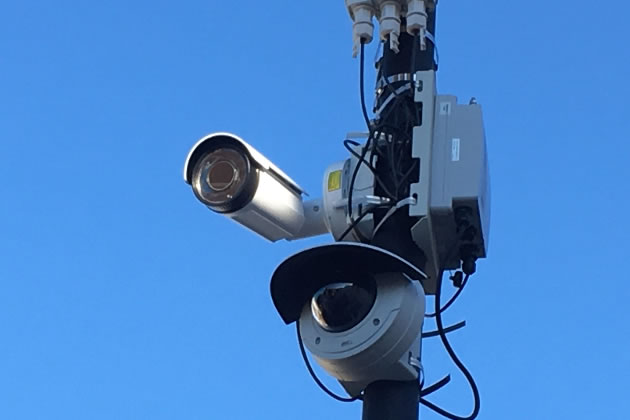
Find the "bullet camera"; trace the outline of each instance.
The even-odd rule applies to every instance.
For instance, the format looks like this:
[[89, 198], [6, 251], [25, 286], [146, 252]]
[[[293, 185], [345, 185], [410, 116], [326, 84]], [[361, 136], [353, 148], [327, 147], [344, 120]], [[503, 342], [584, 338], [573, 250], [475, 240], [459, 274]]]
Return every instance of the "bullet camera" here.
[[195, 144], [188, 155], [184, 168], [184, 179], [191, 186], [196, 197], [211, 210], [224, 215], [245, 226], [271, 241], [283, 239], [292, 239], [327, 232], [322, 217], [317, 214], [320, 210], [317, 202], [303, 202], [304, 191], [300, 186], [255, 149], [238, 136], [228, 133], [214, 133], [204, 137]]
[[[344, 235], [349, 226], [353, 224], [347, 209], [349, 189], [353, 190], [355, 214], [388, 201], [374, 195], [374, 175], [354, 157], [332, 165], [324, 172], [323, 199], [303, 200], [304, 190], [293, 180], [250, 145], [238, 136], [228, 133], [214, 133], [201, 138], [190, 151], [184, 166], [184, 179], [190, 185], [197, 199], [213, 211], [228, 217], [271, 241], [283, 239], [292, 240], [330, 233], [337, 239], [358, 240], [364, 235], [370, 237], [374, 226], [371, 214]], [[358, 174], [354, 186], [350, 186], [350, 175], [356, 167]]]
[[418, 378], [420, 367], [420, 341], [425, 309], [425, 298], [422, 282], [426, 278], [425, 274], [403, 259], [383, 249], [361, 243], [336, 243], [306, 250], [294, 255], [282, 263], [273, 274], [271, 282], [271, 295], [277, 310], [287, 325], [298, 321], [302, 341], [322, 368], [339, 381], [350, 396], [358, 396], [370, 383], [382, 380], [410, 381]]

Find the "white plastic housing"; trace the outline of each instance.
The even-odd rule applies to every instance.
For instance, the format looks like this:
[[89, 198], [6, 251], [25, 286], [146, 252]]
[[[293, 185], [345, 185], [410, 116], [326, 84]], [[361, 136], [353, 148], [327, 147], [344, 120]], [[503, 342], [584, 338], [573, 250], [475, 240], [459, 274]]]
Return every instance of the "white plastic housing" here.
[[407, 32], [412, 35], [418, 32], [421, 45], [421, 49], [426, 50], [426, 41], [425, 37], [428, 17], [426, 7], [424, 0], [408, 0], [406, 20], [407, 24]]
[[347, 220], [347, 213], [346, 208], [348, 199], [344, 199], [344, 184], [347, 172], [344, 174], [345, 161], [341, 161], [330, 165], [325, 172], [323, 183], [323, 202], [325, 210], [325, 221], [328, 231], [330, 231], [336, 241], [346, 229], [348, 225]]
[[300, 318], [300, 324], [303, 342], [321, 367], [338, 380], [351, 396], [358, 396], [370, 383], [381, 380], [391, 380], [404, 381], [418, 379], [417, 361], [420, 357], [420, 344], [425, 308], [425, 296], [421, 282], [409, 280], [403, 273], [376, 274], [377, 290], [376, 301], [367, 316], [356, 326], [345, 332], [333, 333], [321, 328], [312, 315], [310, 302], [305, 305]]
[[403, 15], [406, 19], [406, 31], [412, 35], [418, 34], [422, 51], [426, 49], [428, 11], [436, 7], [436, 0], [346, 0], [346, 5], [353, 22], [353, 39], [354, 43], [353, 56], [356, 57], [360, 43], [361, 38], [365, 39], [367, 44], [372, 41], [374, 26], [372, 20], [375, 16], [379, 21], [380, 28], [379, 32], [381, 40], [386, 40], [389, 35], [391, 49], [397, 53], [399, 49], [399, 37], [402, 27], [400, 22]]
[[[326, 169], [323, 182], [323, 199], [325, 222], [328, 230], [333, 236], [336, 241], [340, 240], [344, 233], [352, 223], [348, 216], [348, 203], [349, 187], [351, 183], [351, 178], [355, 168], [358, 164], [358, 159], [351, 155], [350, 159], [332, 164]], [[361, 212], [371, 205], [374, 198], [374, 177], [367, 165], [360, 165], [354, 185], [352, 205], [353, 209], [353, 219], [357, 220]], [[374, 227], [373, 215], [370, 213], [362, 218], [356, 225], [355, 229], [349, 232], [342, 240], [347, 241], [361, 241], [355, 231], [359, 231], [363, 237], [371, 238]], [[355, 148], [356, 153], [361, 153], [361, 146]]]
[[353, 57], [357, 56], [361, 43], [362, 38], [366, 44], [371, 42], [373, 38], [374, 25], [372, 20], [375, 14], [375, 10], [371, 0], [346, 0], [346, 5], [353, 22]]
[[325, 220], [325, 209], [322, 199], [307, 200], [303, 203], [304, 217], [304, 222], [299, 232], [291, 237], [286, 239], [291, 240], [300, 239], [324, 234], [329, 232], [329, 230]]
[[380, 16], [379, 20], [380, 34], [381, 41], [386, 41], [389, 35], [390, 40], [390, 47], [395, 53], [399, 53], [399, 38], [401, 26], [401, 7], [399, 1], [383, 1], [380, 5]]
[[259, 181], [257, 190], [251, 202], [236, 212], [224, 214], [229, 218], [250, 229], [269, 240], [273, 242], [282, 239], [288, 239], [296, 236], [302, 229], [305, 218], [301, 196], [289, 189], [266, 171], [259, 171]]
[[305, 205], [302, 200], [302, 188], [254, 148], [239, 137], [230, 133], [220, 132], [205, 136], [195, 144], [188, 155], [184, 167], [184, 179], [191, 186], [194, 167], [206, 153], [217, 148], [233, 148], [239, 152], [246, 154], [254, 169], [251, 176], [257, 176], [258, 180], [255, 191], [248, 202], [233, 211], [220, 213], [271, 241], [276, 241], [282, 239], [291, 239], [322, 234], [327, 232], [323, 217], [322, 207], [319, 201], [307, 202], [305, 212]]

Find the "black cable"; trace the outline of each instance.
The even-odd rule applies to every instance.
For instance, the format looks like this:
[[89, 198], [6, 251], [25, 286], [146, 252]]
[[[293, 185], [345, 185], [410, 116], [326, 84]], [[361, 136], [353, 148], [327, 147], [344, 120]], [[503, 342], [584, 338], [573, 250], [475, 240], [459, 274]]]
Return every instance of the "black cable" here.
[[[465, 327], [466, 325], [466, 321], [461, 321], [461, 322], [451, 326], [444, 329], [444, 333], [447, 334], [458, 330]], [[425, 332], [427, 333], [422, 333], [422, 338], [430, 338], [435, 337], [440, 335], [440, 331], [438, 330], [434, 330], [436, 331]]]
[[394, 96], [394, 98], [398, 98], [401, 96], [400, 95], [396, 90], [389, 80], [389, 78], [388, 77], [383, 75], [382, 78], [382, 79], [385, 83], [386, 86], [389, 90], [390, 94]]
[[[362, 145], [360, 143], [350, 139], [345, 139], [343, 143], [345, 148], [347, 149], [349, 153], [356, 157], [357, 159], [361, 159], [361, 157], [350, 145], [354, 146], [358, 146]], [[365, 161], [364, 163], [376, 176], [376, 169], [371, 162]]]
[[[445, 256], [445, 258], [440, 261], [440, 267], [442, 267], [453, 257], [454, 257], [459, 248], [458, 249], [458, 245], [463, 236], [458, 237], [454, 244]], [[461, 293], [468, 280], [469, 276], [468, 274], [463, 282], [461, 286], [441, 310], [443, 312], [454, 303]], [[436, 312], [431, 314], [425, 314], [425, 317], [432, 318], [436, 316]]]
[[416, 53], [417, 49], [419, 46], [418, 40], [419, 40], [418, 34], [418, 30], [414, 30], [413, 32], [412, 47], [412, 54], [411, 63], [410, 74], [412, 75], [411, 79], [412, 89], [414, 88], [413, 83], [414, 85], [415, 79]]
[[442, 276], [440, 276], [437, 285], [435, 300], [436, 322], [438, 331], [440, 331], [440, 338], [447, 352], [456, 366], [458, 367], [469, 383], [474, 396], [474, 406], [472, 414], [466, 417], [457, 416], [441, 408], [427, 400], [421, 397], [420, 400], [421, 403], [439, 414], [452, 420], [473, 420], [478, 416], [480, 409], [480, 397], [478, 388], [471, 374], [462, 362], [458, 358], [449, 342], [444, 329], [440, 308], [440, 301], [442, 282]]
[[[444, 313], [458, 298], [462, 292], [468, 281], [470, 277], [471, 276], [467, 274], [464, 279], [461, 286], [453, 295], [445, 305], [440, 309], [440, 313]], [[425, 314], [425, 317], [430, 318], [431, 318], [435, 317], [437, 313], [432, 313], [430, 314]]]
[[370, 122], [365, 103], [364, 82], [364, 72], [365, 50], [365, 40], [361, 38], [360, 63], [360, 99], [362, 111], [369, 133], [365, 146], [362, 151], [359, 161], [354, 169], [349, 187], [348, 196], [348, 213], [351, 220], [352, 220], [352, 198], [354, 186], [360, 165], [363, 163], [369, 163], [364, 159], [370, 147], [372, 139], [374, 133], [371, 128]]
[[[355, 229], [357, 225], [361, 222], [364, 217], [373, 212], [373, 210], [383, 206], [378, 206], [366, 211], [361, 213], [357, 219], [353, 220], [346, 230], [345, 230], [337, 241], [342, 241], [351, 231]], [[358, 231], [354, 231], [357, 232], [358, 234]]]
[[308, 371], [313, 379], [320, 388], [327, 394], [336, 400], [342, 402], [353, 402], [362, 399], [360, 395], [356, 397], [346, 398], [348, 397], [342, 397], [336, 394], [326, 387], [317, 376], [312, 367], [308, 359], [302, 340], [300, 328], [300, 324], [299, 319], [296, 323], [296, 327], [298, 342], [300, 350], [302, 356]]
[[[354, 187], [360, 166], [362, 164], [370, 164], [365, 158], [367, 153], [376, 137], [381, 135], [381, 126], [371, 130], [369, 134], [368, 138], [360, 156], [359, 157], [359, 161], [355, 167], [352, 175], [348, 190], [348, 207], [347, 209], [349, 217], [352, 223], [356, 226], [356, 224], [352, 217], [352, 199]], [[361, 242], [365, 242], [368, 240], [363, 237], [357, 231], [357, 233], [360, 238]], [[392, 107], [388, 112], [388, 114], [392, 111]], [[397, 201], [395, 197], [394, 196], [394, 200]]]
[[[360, 218], [355, 221], [352, 217], [352, 199], [354, 187], [360, 166], [361, 166], [362, 162], [365, 162], [365, 157], [370, 144], [372, 138], [372, 134], [370, 134], [360, 157], [360, 159], [354, 169], [349, 186], [348, 193], [348, 216], [351, 222], [350, 226], [342, 236], [341, 240], [350, 232], [367, 213], [360, 216]], [[362, 243], [365, 238], [357, 232]]]
[[[395, 125], [390, 127], [401, 135], [397, 136], [392, 133], [388, 138], [387, 157], [392, 175], [392, 181], [395, 187], [396, 201], [399, 199], [401, 186], [410, 175], [415, 168], [411, 167], [404, 174], [400, 169], [400, 165], [403, 153], [407, 148], [411, 140], [409, 133], [416, 124], [412, 124], [404, 129], [398, 128], [399, 122], [397, 118]], [[403, 121], [407, 122], [417, 119], [412, 114], [416, 111], [410, 114], [409, 110], [409, 106], [414, 106], [413, 97], [413, 85], [408, 95], [397, 94], [394, 88], [386, 77], [384, 79], [387, 86], [395, 97], [394, 102], [388, 106], [389, 112], [399, 108], [398, 103], [403, 100], [405, 105], [402, 109], [406, 115], [403, 116]], [[415, 83], [412, 77], [411, 84]]]
[[[379, 124], [378, 128], [381, 129], [385, 128], [390, 130], [397, 131], [400, 136], [406, 141], [407, 141], [411, 140], [411, 136], [409, 136], [408, 132], [394, 125], [383, 122], [383, 123]], [[394, 102], [383, 119], [386, 119], [391, 113], [393, 108], [395, 108], [396, 102]], [[401, 100], [403, 99], [402, 97]]]
[[[370, 123], [365, 102], [364, 82], [365, 76], [365, 40], [361, 40], [360, 63], [360, 96], [362, 113], [366, 123], [369, 133], [366, 143], [359, 157], [354, 151], [351, 151], [359, 160], [353, 171], [348, 190], [348, 201], [347, 212], [351, 224], [342, 237], [343, 238], [351, 231], [355, 228], [358, 222], [353, 219], [353, 208], [352, 203], [354, 186], [356, 181], [361, 164], [365, 164], [374, 172], [376, 181], [386, 194], [390, 196], [389, 198], [398, 202], [398, 192], [399, 188], [398, 181], [396, 174], [394, 176], [396, 191], [392, 192], [376, 174], [376, 169], [366, 159], [367, 153], [371, 150], [373, 155], [375, 152], [376, 147], [371, 147], [373, 142], [376, 142], [381, 135], [386, 132], [382, 131], [382, 127], [391, 127], [383, 123], [374, 127]], [[393, 111], [402, 96], [397, 96], [387, 111], [386, 115], [382, 116], [381, 121], [385, 121]], [[361, 242], [366, 242], [369, 240], [364, 237], [357, 231], [355, 231]], [[403, 139], [405, 143], [409, 141], [409, 137], [405, 132]], [[391, 128], [398, 131], [402, 131], [394, 124]], [[347, 144], [344, 141], [344, 145], [348, 148]]]
[[445, 386], [451, 381], [451, 377], [452, 376], [448, 375], [447, 376], [432, 385], [429, 386], [425, 388], [421, 387], [420, 390], [420, 397], [421, 397], [432, 394]]
[[399, 185], [398, 174], [396, 170], [397, 168], [395, 160], [395, 150], [394, 152], [395, 144], [395, 139], [393, 135], [390, 136], [392, 137], [387, 139], [388, 149], [387, 147], [388, 153], [388, 157], [390, 168], [392, 175], [392, 181], [396, 189], [396, 195], [395, 200], [398, 201], [398, 193]]
[[361, 41], [360, 58], [360, 97], [363, 116], [365, 120], [368, 129], [370, 132], [370, 120], [368, 115], [366, 106], [365, 102], [364, 81], [365, 54], [365, 41], [362, 37]]
[[405, 181], [410, 177], [413, 171], [413, 170], [417, 168], [417, 160], [413, 160], [411, 167], [403, 174], [402, 178], [398, 183], [396, 187], [397, 191], [399, 190], [401, 186], [403, 186]]
[[[373, 136], [373, 132], [370, 126], [370, 122], [365, 103], [364, 83], [365, 51], [365, 40], [361, 38], [360, 61], [360, 99], [362, 111], [369, 133], [364, 149], [362, 151], [359, 161], [354, 169], [348, 191], [348, 214], [351, 221], [352, 221], [352, 198], [354, 186], [360, 165], [365, 162], [365, 157], [371, 144], [371, 141]], [[351, 223], [356, 225], [354, 222]]]
[[[363, 158], [357, 152], [352, 149], [349, 145], [360, 146], [360, 143], [349, 139], [345, 139], [343, 143], [345, 148], [354, 156], [359, 160], [356, 166], [360, 166], [362, 160], [368, 168], [373, 174], [376, 181], [390, 198], [395, 199], [394, 195], [391, 192], [384, 183], [379, 176], [375, 167], [371, 163], [367, 161]], [[353, 187], [354, 187], [354, 183], [351, 183]]]
[[[369, 163], [365, 158], [371, 147], [372, 141], [376, 141], [377, 137], [381, 135], [380, 127], [374, 128], [371, 126], [365, 102], [364, 82], [365, 70], [365, 40], [361, 39], [360, 64], [360, 97], [362, 113], [369, 133], [368, 138], [360, 156], [359, 157], [359, 161], [353, 172], [348, 192], [348, 213], [352, 221], [352, 198], [354, 186], [360, 165], [364, 163], [369, 165]], [[395, 199], [397, 197], [389, 197]], [[385, 192], [389, 194], [386, 190]]]

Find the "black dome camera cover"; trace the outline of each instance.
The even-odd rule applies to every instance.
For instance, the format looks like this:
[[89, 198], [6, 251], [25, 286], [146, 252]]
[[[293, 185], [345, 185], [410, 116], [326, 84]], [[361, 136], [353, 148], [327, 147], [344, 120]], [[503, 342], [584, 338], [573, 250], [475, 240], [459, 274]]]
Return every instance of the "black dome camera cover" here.
[[374, 246], [360, 243], [340, 242], [332, 244], [319, 246], [302, 251], [288, 258], [278, 266], [272, 276], [270, 287], [272, 299], [279, 314], [287, 325], [298, 320], [305, 304], [309, 303], [314, 295], [324, 287], [337, 282], [346, 275], [356, 276], [361, 273], [372, 276], [379, 273], [398, 272], [403, 273], [413, 280], [422, 281], [427, 278], [425, 274], [410, 263], [390, 252]]

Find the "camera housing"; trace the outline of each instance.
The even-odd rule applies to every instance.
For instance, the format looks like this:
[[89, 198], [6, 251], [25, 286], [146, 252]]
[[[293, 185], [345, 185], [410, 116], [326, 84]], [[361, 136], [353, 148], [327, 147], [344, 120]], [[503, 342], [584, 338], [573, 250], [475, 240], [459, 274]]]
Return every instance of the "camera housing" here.
[[374, 276], [376, 287], [376, 297], [368, 313], [354, 326], [346, 330], [338, 331], [327, 329], [318, 321], [316, 314], [308, 303], [304, 307], [299, 320], [303, 342], [321, 367], [338, 380], [351, 397], [358, 396], [370, 383], [382, 380], [408, 381], [418, 379], [422, 328], [424, 319], [425, 301], [423, 287], [419, 282], [411, 280], [402, 273], [381, 273]]
[[[322, 368], [338, 380], [351, 396], [357, 396], [372, 382], [383, 380], [413, 380], [418, 378], [421, 335], [424, 318], [425, 297], [422, 283], [427, 276], [410, 263], [384, 249], [362, 243], [338, 242], [333, 244], [314, 247], [291, 256], [276, 269], [271, 279], [271, 293], [274, 304], [285, 323], [299, 322], [303, 342]], [[328, 302], [318, 299], [330, 289]], [[324, 310], [329, 313], [322, 317]], [[345, 285], [347, 293], [342, 292]], [[357, 306], [358, 301], [365, 302]]]
[[283, 239], [294, 239], [324, 233], [328, 231], [324, 223], [321, 206], [317, 200], [304, 203], [301, 197], [306, 193], [300, 186], [253, 147], [236, 135], [224, 132], [218, 132], [203, 137], [191, 149], [186, 160], [183, 173], [185, 181], [191, 186], [197, 198], [211, 210], [232, 219], [271, 241]]
[[[365, 210], [378, 206], [383, 203], [385, 199], [375, 196], [374, 189], [375, 177], [366, 165], [361, 165], [355, 156], [351, 155], [349, 159], [331, 164], [324, 173], [323, 188], [323, 203], [325, 211], [325, 222], [328, 230], [336, 241], [343, 240], [360, 242], [362, 237], [371, 239], [374, 228], [374, 216], [369, 213], [355, 224], [355, 228], [342, 238], [343, 234], [351, 223], [348, 211], [348, 198], [351, 187], [353, 196], [352, 205], [354, 219]], [[358, 165], [357, 174], [354, 185], [351, 185], [352, 174]], [[355, 153], [360, 153], [360, 148], [356, 146]]]

